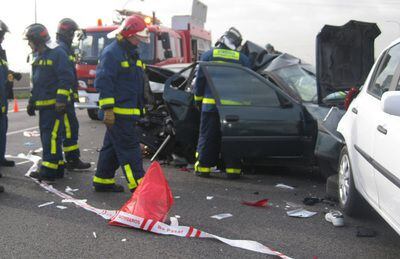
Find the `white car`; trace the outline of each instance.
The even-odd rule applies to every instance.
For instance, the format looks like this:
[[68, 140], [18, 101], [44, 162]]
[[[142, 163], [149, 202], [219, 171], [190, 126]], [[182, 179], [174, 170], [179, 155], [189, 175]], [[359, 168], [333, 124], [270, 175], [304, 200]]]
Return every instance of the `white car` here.
[[338, 168], [339, 180], [339, 203], [346, 214], [351, 215], [357, 212], [362, 196], [392, 227], [400, 236], [400, 81], [400, 38], [385, 49], [373, 66], [362, 89], [338, 124], [337, 130], [343, 137], [345, 144], [341, 151]]

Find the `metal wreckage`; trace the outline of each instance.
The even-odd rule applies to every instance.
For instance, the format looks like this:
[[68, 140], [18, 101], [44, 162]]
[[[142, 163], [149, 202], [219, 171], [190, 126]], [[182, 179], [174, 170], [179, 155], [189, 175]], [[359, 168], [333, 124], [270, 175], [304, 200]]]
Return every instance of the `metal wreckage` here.
[[[148, 66], [147, 73], [150, 83], [146, 87], [145, 94], [148, 112], [139, 123], [141, 142], [150, 157], [171, 161], [177, 165], [194, 164], [199, 127], [200, 113], [194, 105], [192, 90], [198, 69], [202, 69], [215, 97], [220, 117], [222, 138], [221, 145], [221, 157], [228, 152], [234, 152], [236, 156], [241, 157], [243, 165], [290, 165], [310, 166], [319, 165], [322, 174], [326, 177], [335, 174], [339, 152], [342, 145], [342, 138], [336, 131], [337, 124], [344, 113], [350, 97], [348, 93], [351, 87], [356, 89], [362, 86], [374, 61], [374, 40], [381, 33], [376, 24], [355, 21], [351, 21], [342, 26], [324, 26], [317, 38], [317, 69], [298, 58], [289, 54], [268, 54], [265, 49], [248, 40], [240, 50], [250, 57], [252, 69], [245, 68], [234, 64], [202, 62], [190, 64], [182, 69], [182, 65], [166, 68]], [[235, 101], [228, 104], [222, 104], [221, 98]]]

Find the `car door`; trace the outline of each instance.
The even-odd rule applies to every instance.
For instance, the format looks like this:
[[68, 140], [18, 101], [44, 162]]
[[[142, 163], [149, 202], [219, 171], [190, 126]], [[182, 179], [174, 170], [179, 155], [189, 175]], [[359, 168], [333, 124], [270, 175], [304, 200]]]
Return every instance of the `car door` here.
[[313, 131], [316, 127], [315, 122], [304, 115], [303, 107], [260, 75], [242, 66], [228, 64], [202, 63], [201, 67], [212, 90], [220, 116], [222, 137], [222, 152], [228, 152], [233, 155], [245, 159], [267, 160], [273, 158], [302, 158], [305, 153], [310, 150], [313, 143]]
[[[376, 181], [379, 198], [379, 205], [384, 215], [389, 218], [389, 222], [394, 222], [395, 225], [400, 226], [400, 161], [399, 157], [400, 145], [400, 117], [386, 113], [379, 107], [379, 113], [378, 122], [374, 128], [375, 135], [374, 140], [374, 148], [373, 157]], [[395, 91], [400, 91], [400, 85], [399, 81], [400, 73], [400, 45], [397, 45], [390, 50], [388, 54], [391, 55], [392, 60], [397, 62], [397, 68], [390, 86], [390, 90]]]
[[373, 139], [375, 135], [377, 125], [379, 124], [379, 119], [381, 115], [380, 103], [380, 99], [383, 93], [389, 90], [391, 82], [397, 66], [397, 58], [393, 57], [393, 54], [390, 50], [382, 55], [370, 79], [366, 84], [367, 90], [364, 94], [360, 94], [354, 101], [351, 111], [355, 121], [352, 134], [353, 140], [353, 144], [350, 148], [355, 149], [352, 163], [354, 176], [358, 178], [360, 185], [360, 191], [364, 193], [373, 204], [378, 205], [378, 194], [375, 175], [375, 170], [371, 161], [374, 151], [374, 143]]

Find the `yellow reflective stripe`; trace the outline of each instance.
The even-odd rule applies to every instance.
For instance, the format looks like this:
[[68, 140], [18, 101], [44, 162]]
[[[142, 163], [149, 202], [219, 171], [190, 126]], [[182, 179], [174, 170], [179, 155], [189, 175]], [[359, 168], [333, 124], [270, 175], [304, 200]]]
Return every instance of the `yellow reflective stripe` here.
[[195, 152], [195, 157], [196, 159], [199, 158], [199, 152]]
[[65, 164], [64, 160], [59, 160], [58, 165], [60, 166]]
[[4, 113], [6, 112], [6, 107], [4, 106], [1, 107], [1, 112]]
[[76, 60], [75, 56], [71, 55], [69, 55], [69, 60], [75, 62]]
[[144, 107], [142, 110], [142, 114], [146, 114], [146, 109]]
[[71, 139], [71, 128], [69, 120], [67, 114], [64, 114], [64, 122], [66, 133], [66, 137], [67, 139]]
[[128, 61], [122, 61], [121, 63], [121, 67], [128, 68], [130, 66]]
[[64, 146], [63, 149], [64, 152], [69, 152], [79, 149], [79, 145], [77, 143], [76, 145], [70, 146]]
[[136, 65], [137, 66], [143, 68], [143, 62], [141, 60], [137, 60]]
[[108, 98], [104, 98], [99, 100], [99, 104], [101, 108], [104, 105], [114, 105], [115, 103], [115, 99], [112, 97]]
[[55, 123], [53, 129], [51, 133], [51, 154], [56, 154], [57, 150], [57, 144], [56, 146], [57, 139], [57, 135], [59, 127], [60, 122], [57, 118], [55, 121]]
[[94, 183], [105, 184], [115, 184], [115, 180], [114, 178], [110, 179], [101, 178], [96, 176], [94, 176], [93, 181]]
[[58, 89], [57, 92], [57, 94], [64, 95], [68, 97], [69, 97], [70, 93], [68, 90], [62, 89]]
[[241, 173], [241, 169], [237, 168], [226, 168], [226, 173], [231, 174], [239, 174]]
[[78, 93], [73, 93], [75, 99], [78, 99], [79, 97]]
[[203, 100], [203, 96], [198, 96], [194, 95], [194, 100], [197, 101], [202, 101]]
[[133, 175], [133, 173], [129, 164], [125, 164], [127, 165], [124, 165], [124, 169], [126, 176], [128, 180], [128, 185], [129, 189], [133, 189], [137, 187], [138, 185]]
[[199, 172], [206, 173], [211, 173], [211, 167], [203, 167], [199, 166], [200, 164], [200, 163], [198, 160], [195, 164], [194, 168], [196, 169], [194, 170]]
[[215, 102], [216, 104], [215, 99], [211, 98], [203, 98], [203, 99], [202, 103], [205, 104], [215, 104]]
[[56, 99], [50, 99], [48, 100], [39, 100], [35, 102], [35, 105], [38, 106], [45, 106], [54, 105], [56, 103]]
[[138, 117], [141, 113], [140, 109], [136, 108], [126, 108], [114, 107], [113, 110], [115, 114], [126, 115], [138, 115]]
[[49, 66], [53, 65], [53, 61], [49, 59], [47, 60], [39, 60], [38, 65], [49, 65]]
[[42, 166], [52, 169], [56, 169], [54, 170], [58, 169], [58, 164], [53, 163], [45, 161], [43, 161], [42, 164]]
[[240, 53], [236, 51], [223, 49], [214, 49], [213, 52], [213, 57], [224, 58], [226, 59], [239, 60], [240, 56]]

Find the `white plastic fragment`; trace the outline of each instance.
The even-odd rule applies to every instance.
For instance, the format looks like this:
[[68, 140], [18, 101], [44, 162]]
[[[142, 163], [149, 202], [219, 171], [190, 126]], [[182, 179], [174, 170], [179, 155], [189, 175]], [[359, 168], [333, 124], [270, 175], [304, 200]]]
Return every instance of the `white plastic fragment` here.
[[170, 217], [170, 223], [171, 221], [170, 226], [175, 226], [173, 227], [178, 226], [179, 226], [179, 223], [177, 218], [175, 217]]
[[54, 204], [54, 201], [50, 201], [52, 202], [48, 202], [38, 205], [39, 208]]
[[128, 240], [125, 238], [120, 241], [125, 242]]
[[39, 137], [40, 135], [41, 134], [37, 131], [35, 130], [33, 131], [25, 131], [23, 132], [23, 136], [28, 137]]
[[70, 195], [74, 195], [74, 192], [78, 191], [80, 189], [72, 189], [72, 188], [68, 186], [65, 188], [65, 192], [69, 194]]
[[93, 235], [96, 240], [97, 238], [96, 232], [93, 232]]
[[68, 207], [59, 205], [55, 207], [57, 207], [57, 208], [62, 210], [67, 209], [67, 208]]
[[182, 217], [179, 215], [175, 215], [175, 219], [176, 218], [178, 219]]
[[317, 214], [317, 212], [314, 212], [308, 211], [304, 209], [300, 208], [301, 209], [290, 210], [292, 211], [287, 211], [287, 215], [291, 217], [306, 218], [311, 217]]
[[180, 199], [182, 197], [178, 196], [174, 196], [175, 199]]
[[207, 200], [211, 200], [215, 197], [213, 196], [207, 196], [206, 198]]
[[227, 218], [234, 216], [233, 215], [229, 213], [225, 213], [221, 214], [218, 214], [210, 217], [218, 220], [219, 220]]
[[275, 187], [286, 189], [290, 189], [291, 190], [296, 189], [293, 187], [285, 184], [279, 183], [280, 184], [276, 184]]

